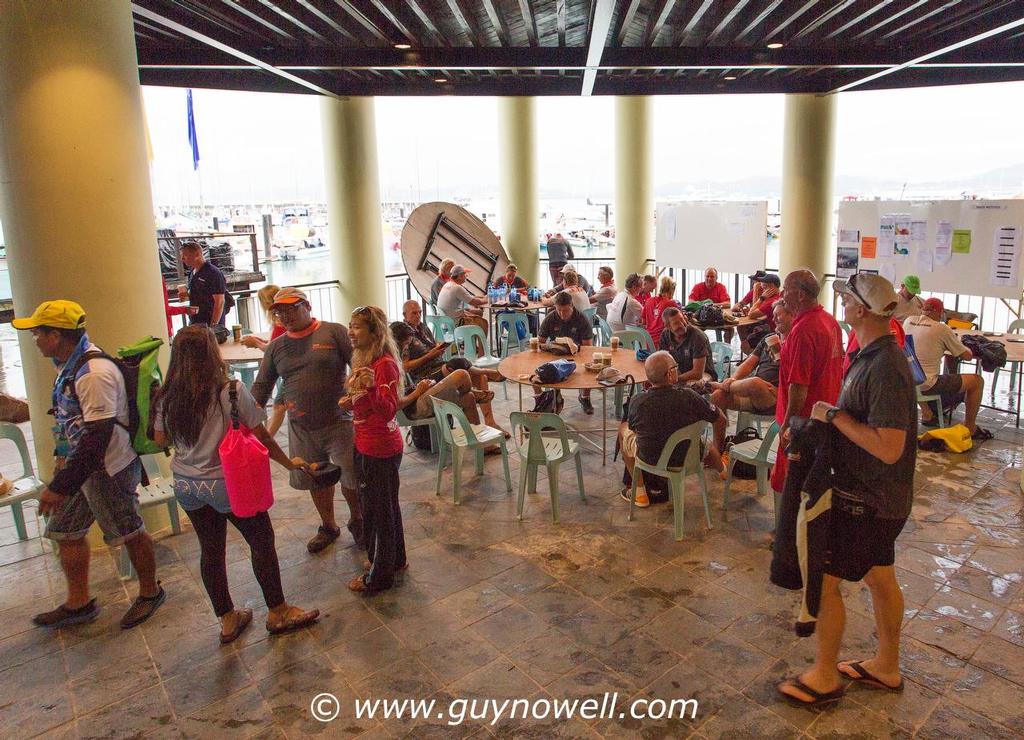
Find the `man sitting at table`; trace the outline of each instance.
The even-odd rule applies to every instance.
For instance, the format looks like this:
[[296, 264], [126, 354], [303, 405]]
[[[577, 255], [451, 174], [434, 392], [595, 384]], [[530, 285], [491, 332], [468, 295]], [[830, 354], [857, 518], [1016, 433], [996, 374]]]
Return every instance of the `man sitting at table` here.
[[618, 292], [614, 282], [614, 274], [612, 268], [608, 266], [603, 266], [599, 268], [597, 275], [601, 287], [589, 298], [591, 304], [596, 305], [597, 309], [596, 315], [607, 320], [609, 304], [614, 300]]
[[643, 306], [639, 298], [642, 281], [641, 276], [636, 273], [632, 273], [625, 279], [624, 290], [618, 293], [608, 307], [607, 321], [613, 332], [621, 331], [630, 328], [635, 328], [642, 325], [642, 314]]
[[[758, 415], [774, 416], [777, 399], [777, 388], [779, 380], [779, 354], [781, 350], [781, 342], [789, 332], [794, 318], [782, 302], [775, 304], [774, 311], [778, 332], [767, 335], [737, 368], [732, 376], [720, 382], [711, 382], [708, 387], [712, 390], [711, 401], [718, 409], [743, 411]], [[715, 441], [719, 449], [723, 449], [726, 425], [715, 425]], [[771, 344], [776, 344], [773, 352]]]
[[[540, 326], [539, 337], [543, 343], [561, 337], [568, 337], [579, 346], [592, 346], [593, 329], [586, 317], [573, 306], [573, 298], [568, 292], [562, 291], [553, 298], [554, 310], [549, 313]], [[540, 387], [534, 385], [535, 403], [534, 412], [542, 412], [554, 409], [557, 414], [561, 409], [562, 401], [557, 392], [541, 393]], [[580, 390], [579, 399], [583, 412], [591, 416], [594, 412], [590, 397], [590, 389]]]
[[544, 293], [543, 298], [550, 298], [565, 289], [566, 286], [564, 278], [565, 274], [570, 272], [576, 275], [578, 279], [577, 285], [587, 294], [588, 298], [594, 294], [594, 289], [587, 279], [578, 273], [572, 264], [566, 264], [559, 270], [560, 281], [550, 289]]
[[[634, 465], [637, 457], [648, 463], [657, 463], [667, 440], [677, 430], [699, 421], [715, 422], [721, 413], [705, 399], [691, 389], [680, 386], [679, 367], [673, 356], [665, 351], [656, 351], [645, 360], [645, 371], [651, 387], [636, 394], [629, 403], [627, 419], [619, 425], [619, 443], [626, 469], [631, 477], [634, 473]], [[711, 445], [702, 455], [705, 466], [720, 471], [724, 468], [717, 447]], [[650, 505], [643, 474], [636, 473], [641, 476], [637, 483], [636, 505], [642, 508]], [[689, 443], [683, 443], [677, 446], [670, 459], [669, 466], [676, 467], [684, 465]], [[625, 501], [630, 501], [630, 487], [625, 487], [620, 495]]]
[[[437, 302], [437, 308], [440, 313], [455, 320], [456, 326], [469, 325], [477, 325], [487, 334], [489, 325], [482, 315], [482, 307], [488, 305], [488, 298], [479, 296], [475, 296], [464, 287], [470, 271], [462, 265], [457, 264], [451, 270], [450, 280], [441, 289]], [[483, 353], [483, 347], [479, 347], [478, 352]]]
[[650, 274], [645, 274], [642, 278], [642, 283], [640, 292], [637, 297], [642, 307], [646, 306], [647, 301], [655, 296], [658, 282], [657, 276]]
[[731, 300], [726, 287], [718, 281], [718, 273], [716, 268], [709, 266], [705, 272], [704, 281], [694, 286], [689, 295], [689, 301], [699, 301], [710, 300], [716, 305], [724, 309], [730, 306]]
[[[907, 317], [903, 325], [905, 333], [914, 338], [915, 352], [926, 377], [920, 387], [922, 395], [940, 395], [943, 413], [953, 410], [961, 401], [965, 403], [965, 425], [976, 440], [992, 439], [992, 432], [977, 426], [976, 420], [984, 389], [984, 378], [977, 374], [940, 374], [940, 365], [946, 352], [960, 360], [973, 360], [973, 354], [959, 339], [950, 327], [940, 321], [944, 308], [942, 301], [937, 298], [930, 298], [923, 302], [923, 315]], [[922, 424], [929, 427], [939, 426], [930, 404], [921, 404]]]
[[698, 383], [717, 379], [714, 363], [709, 361], [711, 353], [709, 340], [704, 332], [690, 325], [685, 313], [675, 306], [670, 306], [663, 311], [665, 328], [660, 335], [658, 345], [659, 349], [669, 352], [678, 364], [678, 382], [682, 384]]
[[523, 291], [527, 290], [529, 286], [525, 280], [517, 274], [518, 268], [514, 263], [509, 263], [504, 274], [494, 281], [493, 288], [505, 288], [509, 290], [518, 290]]

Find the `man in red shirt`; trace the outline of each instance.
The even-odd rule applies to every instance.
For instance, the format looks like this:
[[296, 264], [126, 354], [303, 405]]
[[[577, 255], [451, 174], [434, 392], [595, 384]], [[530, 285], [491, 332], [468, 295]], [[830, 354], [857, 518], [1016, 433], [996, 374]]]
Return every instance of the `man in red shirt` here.
[[713, 267], [709, 267], [705, 272], [705, 278], [703, 282], [694, 286], [689, 295], [689, 301], [697, 301], [710, 300], [716, 305], [724, 309], [731, 305], [731, 299], [725, 286], [718, 281], [718, 274], [717, 269]]
[[641, 290], [637, 296], [637, 299], [642, 307], [654, 296], [657, 286], [657, 276], [650, 274], [645, 274], [642, 278], [642, 283]]
[[803, 269], [791, 272], [785, 279], [780, 300], [795, 318], [791, 329], [782, 346], [776, 409], [776, 420], [779, 424], [781, 441], [777, 462], [772, 473], [772, 486], [777, 492], [783, 490], [787, 465], [784, 450], [788, 440], [790, 419], [794, 416], [809, 417], [814, 404], [820, 400], [835, 406], [838, 398], [842, 380], [843, 354], [842, 332], [835, 318], [818, 303], [820, 284], [813, 272]]

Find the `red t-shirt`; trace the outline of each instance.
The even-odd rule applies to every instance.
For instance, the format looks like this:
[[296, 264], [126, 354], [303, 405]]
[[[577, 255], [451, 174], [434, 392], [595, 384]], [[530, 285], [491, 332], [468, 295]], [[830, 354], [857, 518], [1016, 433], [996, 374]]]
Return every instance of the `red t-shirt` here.
[[[844, 354], [843, 371], [844, 378], [850, 366], [852, 355], [859, 351], [859, 342], [854, 331], [851, 330], [848, 339], [848, 343]], [[901, 349], [904, 347], [906, 334], [900, 322], [895, 319], [890, 319], [890, 331], [896, 338], [898, 344]]]
[[[776, 417], [777, 422], [781, 425], [784, 420], [789, 400], [789, 385], [794, 384], [808, 386], [807, 396], [802, 408], [796, 414], [808, 418], [814, 404], [818, 401], [824, 401], [833, 405], [837, 402], [842, 383], [843, 353], [842, 332], [835, 318], [823, 309], [820, 304], [796, 317], [790, 331], [783, 343], [780, 357]], [[771, 479], [774, 490], [782, 491], [785, 479], [786, 456], [780, 451]]]
[[272, 329], [270, 340], [272, 341], [282, 335], [287, 333], [285, 329], [282, 325], [275, 323]]
[[648, 292], [640, 292], [637, 296], [638, 301], [643, 308], [652, 297], [652, 293]]
[[356, 449], [362, 454], [379, 458], [390, 457], [403, 451], [404, 444], [396, 419], [396, 413], [398, 406], [399, 367], [395, 359], [388, 354], [384, 354], [370, 366], [375, 374], [375, 384], [355, 399], [353, 406], [353, 419]]
[[680, 304], [675, 300], [661, 296], [656, 296], [645, 302], [642, 314], [642, 321], [652, 338], [660, 337], [661, 333], [665, 327], [662, 315], [664, 309], [670, 306], [674, 306], [681, 308]]
[[709, 289], [703, 281], [694, 286], [689, 295], [689, 301], [695, 301], [710, 300], [717, 304], [732, 301], [723, 283], [717, 282], [713, 288]]
[[777, 294], [767, 299], [763, 299], [758, 307], [758, 311], [764, 315], [769, 325], [773, 331], [776, 330], [775, 317], [774, 319], [773, 308], [774, 304], [781, 298], [781, 294], [777, 292]]

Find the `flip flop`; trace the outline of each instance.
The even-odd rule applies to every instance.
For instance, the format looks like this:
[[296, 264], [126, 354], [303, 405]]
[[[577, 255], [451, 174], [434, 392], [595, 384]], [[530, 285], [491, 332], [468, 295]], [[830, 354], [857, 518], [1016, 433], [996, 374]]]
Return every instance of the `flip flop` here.
[[478, 404], [485, 404], [491, 402], [495, 396], [494, 391], [482, 391], [474, 389], [472, 392]]
[[993, 439], [994, 434], [990, 431], [979, 426], [978, 425], [974, 434], [972, 434], [972, 439], [978, 441], [984, 441]]
[[254, 612], [250, 609], [244, 609], [239, 611], [240, 615], [232, 632], [226, 635], [221, 633], [219, 640], [221, 645], [226, 645], [236, 640], [252, 622]]
[[[814, 708], [828, 705], [837, 701], [845, 694], [845, 687], [841, 686], [834, 691], [823, 693], [817, 691], [809, 687], [797, 677], [786, 681], [777, 688], [779, 692], [791, 705], [808, 708]], [[807, 701], [782, 691], [783, 686], [790, 686], [812, 697], [812, 701]]]
[[304, 611], [296, 607], [292, 608], [299, 612], [299, 616], [288, 617], [282, 624], [272, 627], [268, 621], [266, 628], [271, 635], [278, 635], [293, 631], [310, 625], [317, 621], [320, 613], [318, 609], [314, 609], [309, 611]]
[[[886, 691], [895, 692], [903, 692], [904, 684], [902, 677], [898, 685], [892, 686], [885, 683], [869, 672], [863, 665], [863, 661], [852, 661], [837, 664], [837, 668], [842, 675], [854, 681], [866, 684]], [[851, 669], [854, 673], [849, 673], [846, 669]]]

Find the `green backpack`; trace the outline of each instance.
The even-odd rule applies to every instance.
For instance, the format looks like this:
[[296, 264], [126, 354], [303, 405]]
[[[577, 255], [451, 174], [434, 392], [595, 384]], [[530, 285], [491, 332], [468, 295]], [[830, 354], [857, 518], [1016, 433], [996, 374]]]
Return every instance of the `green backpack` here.
[[[126, 427], [135, 452], [141, 455], [167, 451], [153, 441], [153, 400], [162, 383], [162, 373], [158, 363], [159, 350], [164, 341], [150, 335], [130, 345], [120, 347], [116, 358], [102, 352], [88, 352], [83, 354], [70, 378], [75, 378], [82, 365], [92, 359], [99, 358], [108, 359], [118, 367], [124, 379], [127, 393], [129, 422]], [[71, 393], [75, 394], [73, 381], [69, 386]]]

